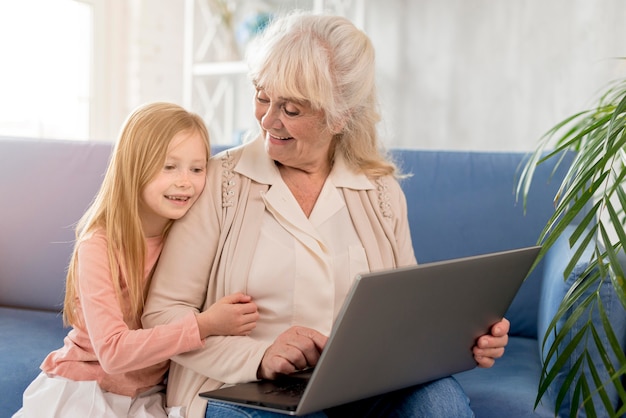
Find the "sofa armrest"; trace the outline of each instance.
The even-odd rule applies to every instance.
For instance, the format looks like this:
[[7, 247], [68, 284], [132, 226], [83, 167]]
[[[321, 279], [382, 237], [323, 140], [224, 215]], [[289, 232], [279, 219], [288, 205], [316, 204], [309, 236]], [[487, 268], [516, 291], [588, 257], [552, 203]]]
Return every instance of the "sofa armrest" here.
[[[569, 247], [569, 238], [575, 227], [570, 225], [545, 256], [544, 262], [542, 286], [538, 310], [538, 336], [540, 356], [543, 365], [550, 349], [555, 341], [554, 331], [546, 336], [549, 327], [565, 295], [586, 270], [593, 252], [593, 245], [588, 246], [570, 275], [565, 279], [564, 272], [575, 251]], [[598, 299], [585, 308], [585, 311], [573, 325], [567, 336], [559, 345], [560, 354], [587, 322], [590, 317], [603, 346], [608, 348], [612, 364], [619, 364], [614, 353], [610, 350], [610, 344], [599, 314], [597, 302], [600, 301], [623, 351], [626, 344], [626, 312], [621, 304], [609, 278], [605, 278], [596, 285], [586, 289], [578, 300], [582, 301], [597, 292]], [[542, 400], [554, 405], [560, 390], [572, 369], [576, 367], [576, 360], [586, 352], [588, 361], [581, 366], [589, 383], [593, 387], [593, 378], [590, 372], [590, 363], [599, 373], [603, 380], [609, 379], [604, 362], [593, 340], [591, 333], [587, 332], [558, 373]], [[569, 416], [573, 394], [571, 389], [563, 401], [559, 411], [559, 416]], [[583, 304], [577, 303], [557, 322], [557, 329], [562, 329], [563, 325], [571, 318], [574, 311]], [[614, 386], [610, 385], [606, 387], [609, 399], [614, 406], [618, 404], [619, 396]], [[604, 407], [597, 396], [594, 402], [596, 409]], [[554, 365], [554, 359], [550, 359], [550, 363]]]
[[[538, 310], [537, 332], [539, 344], [539, 349], [541, 352], [543, 340], [548, 328], [558, 309], [561, 302], [571, 285], [571, 278], [564, 278], [564, 271], [574, 254], [574, 250], [569, 247], [569, 238], [575, 228], [574, 226], [568, 226], [548, 251], [544, 257], [542, 285], [540, 294]], [[587, 263], [576, 266], [572, 275], [577, 277], [586, 268]], [[585, 251], [581, 259], [586, 260], [591, 256], [592, 247], [588, 247]], [[551, 338], [550, 343], [555, 339]]]

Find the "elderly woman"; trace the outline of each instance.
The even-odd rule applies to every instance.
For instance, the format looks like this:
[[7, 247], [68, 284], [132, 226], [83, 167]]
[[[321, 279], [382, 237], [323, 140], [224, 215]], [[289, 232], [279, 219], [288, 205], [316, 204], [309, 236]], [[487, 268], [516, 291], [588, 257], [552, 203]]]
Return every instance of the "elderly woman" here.
[[[207, 337], [204, 349], [175, 357], [170, 372], [167, 396], [169, 405], [187, 405], [187, 417], [233, 416], [234, 407], [211, 401], [207, 406], [197, 393], [229, 384], [288, 374], [316, 364], [336, 316], [356, 273], [416, 264], [410, 236], [405, 198], [397, 181], [396, 166], [381, 152], [376, 127], [379, 117], [375, 85], [374, 50], [368, 37], [343, 17], [293, 13], [273, 22], [249, 49], [250, 76], [255, 89], [255, 115], [261, 131], [253, 141], [213, 157], [209, 162], [207, 186], [195, 206], [172, 229], [155, 273], [143, 320], [147, 326], [171, 322], [191, 311], [202, 311], [227, 293], [242, 292], [251, 295], [261, 313], [255, 330], [248, 336]], [[451, 377], [339, 407], [319, 414], [350, 416], [473, 416], [467, 397], [455, 380]], [[478, 340], [474, 353], [478, 366], [489, 367], [503, 354], [510, 323], [504, 319]], [[265, 416], [269, 412], [245, 410], [241, 416]]]

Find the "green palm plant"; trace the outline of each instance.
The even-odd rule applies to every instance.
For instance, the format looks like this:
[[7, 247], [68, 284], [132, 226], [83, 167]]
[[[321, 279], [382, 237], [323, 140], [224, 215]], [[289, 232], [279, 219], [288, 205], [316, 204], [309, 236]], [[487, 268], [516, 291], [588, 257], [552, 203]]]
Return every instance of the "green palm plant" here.
[[[536, 166], [551, 158], [561, 158], [567, 151], [575, 151], [575, 157], [555, 197], [555, 211], [542, 232], [539, 240], [543, 246], [539, 259], [565, 234], [573, 255], [565, 268], [564, 279], [569, 277], [580, 263], [586, 264], [583, 273], [579, 274], [562, 301], [544, 337], [542, 345], [545, 359], [537, 397], [537, 406], [566, 364], [572, 365], [557, 391], [555, 410], [559, 409], [567, 398], [571, 403], [569, 413], [573, 418], [583, 409], [588, 416], [621, 416], [626, 413], [626, 393], [623, 386], [626, 376], [626, 355], [613, 329], [599, 294], [601, 284], [609, 280], [620, 302], [619, 308], [626, 311], [626, 283], [624, 269], [619, 259], [624, 254], [626, 241], [626, 79], [611, 83], [594, 108], [577, 113], [556, 125], [541, 138], [537, 147], [524, 164], [517, 186], [517, 194], [523, 196], [525, 204]], [[608, 389], [618, 394], [621, 401], [616, 407], [610, 400], [607, 394]], [[601, 367], [589, 360], [591, 351], [598, 353], [601, 359]], [[600, 333], [607, 338], [610, 344], [601, 343]], [[592, 321], [591, 310], [601, 321]]]

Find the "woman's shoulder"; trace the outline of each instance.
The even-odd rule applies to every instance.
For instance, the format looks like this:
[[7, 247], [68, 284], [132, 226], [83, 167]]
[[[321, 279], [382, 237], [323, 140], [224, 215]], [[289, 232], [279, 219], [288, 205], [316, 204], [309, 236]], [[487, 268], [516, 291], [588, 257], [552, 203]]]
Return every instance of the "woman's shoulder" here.
[[225, 161], [229, 161], [238, 160], [243, 152], [243, 151], [248, 144], [241, 144], [243, 145], [238, 145], [224, 149], [215, 154], [210, 157], [209, 162], [209, 166], [222, 166]]
[[241, 189], [242, 181], [242, 176], [236, 172], [235, 167], [240, 160], [246, 145], [241, 145], [226, 149], [214, 155], [209, 159], [207, 171], [207, 186], [205, 186], [205, 194], [211, 194], [216, 205], [219, 201], [222, 208], [230, 207], [235, 205], [235, 201]]
[[384, 218], [394, 219], [398, 214], [402, 213], [403, 209], [406, 204], [406, 198], [399, 182], [396, 176], [390, 174], [381, 176], [367, 177], [374, 187], [367, 191], [374, 208], [382, 214]]
[[380, 176], [368, 177], [369, 179], [375, 187], [377, 191], [381, 191], [390, 192], [395, 194], [402, 193], [402, 189], [400, 184], [400, 180], [393, 174], [389, 174]]

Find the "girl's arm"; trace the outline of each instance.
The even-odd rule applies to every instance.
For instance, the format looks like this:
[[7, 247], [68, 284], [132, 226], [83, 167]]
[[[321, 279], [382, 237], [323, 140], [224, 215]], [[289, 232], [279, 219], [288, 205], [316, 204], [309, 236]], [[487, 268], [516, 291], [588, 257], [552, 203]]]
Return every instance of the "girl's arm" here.
[[[194, 205], [184, 217], [174, 223], [170, 230], [154, 274], [142, 319], [144, 326], [149, 327], [173, 322], [191, 312], [196, 314], [211, 308], [216, 302], [215, 295], [222, 295], [230, 293], [220, 281], [209, 281], [212, 269], [221, 266], [218, 251], [223, 212], [221, 191], [223, 179], [220, 160], [214, 160], [209, 163], [206, 188]], [[233, 383], [255, 380], [258, 366], [264, 353], [272, 341], [262, 341], [245, 336], [212, 336], [206, 340], [204, 348], [174, 357], [176, 362], [200, 374], [222, 382]]]
[[80, 243], [78, 250], [78, 293], [84, 318], [84, 323], [96, 355], [105, 372], [112, 374], [122, 373], [148, 367], [168, 359], [173, 356], [203, 346], [195, 316], [191, 313], [180, 317], [178, 321], [150, 329], [142, 329], [138, 318], [125, 319], [112, 283], [107, 253], [107, 241], [103, 234], [95, 234], [94, 236]]
[[251, 301], [251, 297], [242, 293], [236, 293], [222, 298], [212, 305], [205, 311], [198, 314], [197, 318], [201, 336], [205, 337], [219, 335], [248, 335], [256, 326], [256, 322], [259, 316], [256, 305]]

